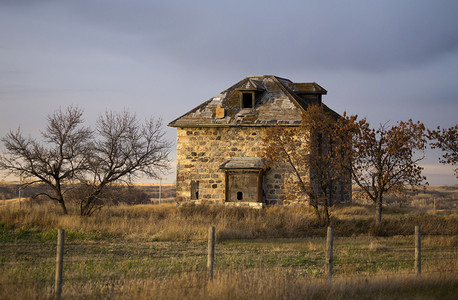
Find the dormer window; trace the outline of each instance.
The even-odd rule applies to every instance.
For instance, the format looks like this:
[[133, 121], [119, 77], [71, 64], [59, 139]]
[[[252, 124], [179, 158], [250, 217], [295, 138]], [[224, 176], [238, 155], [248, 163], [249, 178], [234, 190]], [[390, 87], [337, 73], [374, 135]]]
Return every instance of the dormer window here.
[[254, 108], [255, 93], [253, 92], [242, 92], [241, 95], [241, 108]]

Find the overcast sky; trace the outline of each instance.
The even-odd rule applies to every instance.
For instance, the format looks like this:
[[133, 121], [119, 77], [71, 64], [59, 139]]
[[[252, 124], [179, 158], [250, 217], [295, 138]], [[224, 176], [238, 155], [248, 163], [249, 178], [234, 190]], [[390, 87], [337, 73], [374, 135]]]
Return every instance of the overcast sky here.
[[[346, 112], [365, 117], [375, 126], [381, 123], [411, 119], [423, 121], [427, 127], [451, 127], [458, 121], [458, 1], [403, 1], [359, 1], [287, 1], [249, 0], [239, 1], [77, 0], [0, 0], [0, 137], [19, 126], [27, 134], [36, 135], [45, 125], [46, 115], [61, 107], [78, 105], [84, 108], [86, 120], [91, 123], [103, 111], [128, 109], [141, 117], [162, 117], [166, 124], [249, 75], [276, 75], [297, 82], [316, 82], [328, 90], [323, 102], [339, 113]], [[451, 167], [438, 165], [438, 151], [428, 151], [424, 160], [425, 172], [431, 185], [457, 184]], [[175, 140], [175, 128], [166, 128], [169, 139]], [[174, 172], [165, 181], [174, 182]]]

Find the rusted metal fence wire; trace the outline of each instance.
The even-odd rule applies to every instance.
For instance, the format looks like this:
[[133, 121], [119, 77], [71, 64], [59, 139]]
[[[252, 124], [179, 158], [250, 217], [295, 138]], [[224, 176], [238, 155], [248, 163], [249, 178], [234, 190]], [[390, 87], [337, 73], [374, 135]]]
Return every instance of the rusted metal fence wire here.
[[[59, 235], [62, 240], [56, 245], [48, 242], [38, 243], [1, 243], [1, 252], [18, 256], [18, 261], [0, 259], [0, 270], [5, 271], [9, 268], [17, 268], [26, 273], [23, 269], [30, 265], [25, 260], [30, 259], [25, 255], [30, 252], [43, 268], [55, 272], [55, 279], [52, 274], [41, 275], [34, 279], [11, 278], [11, 281], [2, 279], [0, 286], [10, 284], [33, 283], [49, 285], [55, 292], [55, 297], [59, 299], [63, 283], [70, 281], [84, 282], [89, 280], [101, 281], [141, 279], [183, 272], [207, 272], [210, 280], [214, 277], [214, 269], [223, 270], [229, 267], [231, 257], [254, 251], [246, 248], [236, 252], [226, 249], [219, 249], [215, 239], [215, 228], [210, 227], [208, 243], [201, 241], [190, 243], [184, 242], [162, 242], [160, 247], [156, 241], [137, 243], [133, 246], [114, 242], [79, 242], [63, 243], [63, 236]], [[325, 278], [331, 281], [333, 276], [356, 276], [387, 275], [394, 274], [377, 267], [382, 263], [390, 265], [391, 270], [397, 275], [448, 272], [457, 274], [458, 247], [421, 247], [421, 239], [416, 235], [411, 247], [384, 246], [379, 249], [371, 250], [352, 247], [341, 247], [333, 242], [333, 230], [329, 228], [326, 243], [326, 249], [312, 250], [306, 253], [314, 258], [279, 264], [285, 269], [306, 270], [316, 269], [313, 276]], [[269, 269], [275, 263], [275, 259], [284, 256], [301, 254], [299, 250], [281, 249], [281, 243], [274, 253], [264, 254], [262, 250], [255, 253], [261, 257], [266, 254], [266, 265], [255, 265], [259, 268]], [[243, 270], [254, 266], [244, 265], [239, 260], [234, 268]], [[386, 256], [382, 261], [375, 257], [381, 250]], [[97, 268], [105, 270], [109, 275], [96, 274]], [[50, 255], [53, 251], [58, 256], [54, 259]], [[118, 266], [117, 261], [123, 261], [123, 267]], [[437, 264], [442, 264], [439, 269], [432, 267]], [[73, 270], [82, 269], [76, 275]], [[173, 247], [181, 248], [173, 251]]]

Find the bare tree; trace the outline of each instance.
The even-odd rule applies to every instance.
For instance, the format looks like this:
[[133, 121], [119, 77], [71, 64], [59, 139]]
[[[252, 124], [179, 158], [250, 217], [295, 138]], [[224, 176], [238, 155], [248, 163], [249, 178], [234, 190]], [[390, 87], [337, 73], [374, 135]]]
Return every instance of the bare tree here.
[[171, 144], [164, 137], [165, 133], [162, 128], [162, 121], [151, 119], [142, 124], [138, 120], [134, 114], [125, 111], [120, 113], [107, 112], [99, 117], [96, 127], [96, 137], [92, 145], [92, 150], [88, 160], [87, 172], [84, 173], [84, 181], [87, 186], [87, 194], [81, 200], [80, 205], [81, 215], [91, 215], [103, 205], [98, 201], [106, 187], [116, 182], [129, 182], [141, 175], [145, 175], [151, 178], [159, 178], [159, 174], [169, 168], [169, 156]]
[[307, 200], [313, 208], [321, 224], [330, 224], [330, 219], [329, 207], [332, 206], [336, 195], [334, 195], [336, 185], [343, 186], [347, 177], [347, 185], [351, 183], [349, 172], [341, 165], [347, 161], [342, 158], [343, 153], [340, 149], [342, 145], [343, 138], [339, 136], [339, 116], [322, 105], [312, 105], [302, 113], [302, 122], [300, 127], [293, 127], [277, 126], [268, 130], [264, 142], [268, 145], [264, 154], [271, 164], [286, 165], [290, 172], [290, 178], [287, 189], [291, 197]]
[[[436, 130], [428, 130], [428, 138], [432, 141], [436, 141], [431, 143], [431, 148], [438, 148], [445, 152], [439, 160], [441, 163], [446, 164], [457, 165], [458, 161], [458, 123], [456, 125], [447, 129], [442, 129], [442, 132], [439, 126]], [[456, 178], [458, 178], [458, 168], [454, 168]]]
[[67, 215], [67, 210], [64, 195], [64, 184], [70, 182], [80, 173], [86, 170], [87, 166], [88, 142], [91, 137], [91, 130], [82, 126], [83, 120], [82, 116], [83, 112], [81, 108], [75, 107], [70, 107], [65, 110], [60, 109], [48, 117], [48, 123], [46, 128], [41, 134], [43, 139], [41, 142], [31, 138], [25, 138], [19, 128], [17, 131], [10, 131], [2, 140], [6, 149], [5, 153], [0, 156], [0, 169], [8, 170], [9, 172], [18, 176], [22, 175], [26, 178], [30, 179], [29, 184], [40, 182], [45, 183], [54, 193], [41, 193], [34, 196], [44, 195], [60, 204], [63, 213]]
[[369, 123], [364, 119], [358, 121], [356, 116], [346, 117], [346, 126], [341, 127], [343, 131], [352, 135], [352, 145], [347, 149], [351, 163], [352, 180], [361, 188], [362, 193], [374, 202], [376, 207], [375, 222], [377, 227], [381, 224], [382, 208], [384, 197], [387, 192], [406, 195], [407, 191], [415, 193], [417, 187], [422, 185], [426, 179], [421, 173], [422, 169], [417, 163], [424, 158], [423, 151], [426, 146], [425, 126], [419, 122], [415, 123], [411, 120], [404, 122], [400, 121], [394, 126], [380, 125], [377, 129], [371, 128]]
[[142, 124], [137, 120], [135, 115], [128, 112], [119, 113], [107, 112], [98, 119], [95, 132], [83, 126], [82, 109], [75, 107], [69, 107], [65, 111], [59, 110], [48, 117], [48, 123], [46, 129], [41, 133], [43, 140], [40, 142], [31, 138], [25, 138], [20, 130], [12, 131], [2, 139], [6, 150], [0, 157], [0, 169], [8, 170], [11, 174], [22, 175], [29, 179], [28, 184], [40, 182], [45, 183], [54, 192], [50, 193], [40, 193], [34, 196], [43, 195], [58, 202], [62, 208], [63, 213], [67, 214], [65, 191], [70, 186], [66, 183], [78, 183], [80, 194], [80, 205], [81, 215], [90, 215], [102, 206], [96, 201], [101, 198], [106, 187], [116, 182], [130, 182], [138, 176], [143, 175], [154, 178], [159, 178], [159, 173], [168, 169], [170, 144], [164, 137], [161, 120], [151, 119]]

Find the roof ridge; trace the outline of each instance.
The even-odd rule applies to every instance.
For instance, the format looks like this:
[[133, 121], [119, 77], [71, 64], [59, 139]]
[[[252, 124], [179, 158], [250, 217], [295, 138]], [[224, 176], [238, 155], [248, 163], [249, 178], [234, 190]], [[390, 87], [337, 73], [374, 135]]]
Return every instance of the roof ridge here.
[[272, 77], [276, 77], [274, 78], [288, 81], [292, 83], [294, 83], [294, 82], [287, 78], [280, 77], [278, 76], [272, 75]]
[[292, 83], [293, 83], [290, 79], [274, 75], [249, 75], [251, 76], [246, 76], [246, 78], [250, 78], [263, 77], [261, 78], [273, 77], [279, 79], [288, 81]]
[[[302, 99], [300, 99], [296, 98], [296, 94], [282, 83], [280, 82], [282, 81], [278, 80], [278, 77], [274, 76], [276, 82], [279, 86], [288, 96], [300, 109], [305, 110], [305, 107], [299, 102], [302, 102]], [[306, 103], [303, 104], [306, 105]]]

